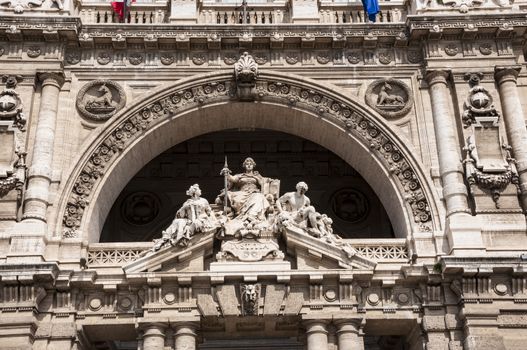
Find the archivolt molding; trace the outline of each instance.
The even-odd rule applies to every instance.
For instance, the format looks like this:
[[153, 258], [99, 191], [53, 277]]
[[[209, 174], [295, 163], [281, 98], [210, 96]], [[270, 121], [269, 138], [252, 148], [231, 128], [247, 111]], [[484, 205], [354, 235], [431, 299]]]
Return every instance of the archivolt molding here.
[[[301, 79], [294, 79], [286, 75], [262, 71], [254, 88], [254, 97], [257, 101], [281, 104], [329, 119], [341, 125], [358, 139], [362, 140], [381, 161], [393, 176], [407, 202], [407, 208], [419, 231], [432, 231], [431, 194], [426, 189], [424, 177], [417, 167], [417, 162], [384, 123], [371, 112], [364, 109], [357, 102], [331, 92], [331, 88]], [[62, 238], [77, 238], [93, 193], [100, 184], [106, 170], [115, 162], [119, 155], [146, 131], [153, 128], [163, 120], [192, 109], [230, 101], [238, 101], [236, 83], [231, 72], [222, 72], [199, 79], [194, 78], [157, 94], [155, 98], [124, 112], [100, 135], [80, 162], [74, 182], [68, 185], [68, 193], [63, 216], [62, 229]]]

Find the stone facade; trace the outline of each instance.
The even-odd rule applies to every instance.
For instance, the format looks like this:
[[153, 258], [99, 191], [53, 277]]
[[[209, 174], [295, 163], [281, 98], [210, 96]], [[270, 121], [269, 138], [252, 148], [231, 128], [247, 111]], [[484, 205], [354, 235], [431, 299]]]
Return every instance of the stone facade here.
[[[524, 113], [527, 94], [527, 74], [524, 68], [527, 0], [381, 0], [377, 23], [366, 23], [361, 2], [299, 0], [239, 3], [185, 0], [137, 1], [122, 22], [114, 15], [108, 2], [79, 0], [0, 0], [0, 292], [0, 349], [300, 349], [315, 350], [390, 349], [432, 350], [447, 349], [522, 349], [527, 338], [527, 132]], [[178, 191], [179, 199], [166, 202], [144, 191], [128, 197], [125, 188], [139, 188], [134, 176], [169, 150], [210, 133], [252, 131], [255, 141], [265, 131], [291, 134], [332, 154], [320, 160], [299, 147], [271, 173], [281, 149], [278, 142], [254, 143], [248, 149], [265, 178], [255, 196], [243, 198], [262, 206], [258, 223], [246, 219], [234, 198], [222, 202], [237, 186], [239, 166], [229, 161], [231, 172], [222, 170], [228, 143], [211, 143], [210, 152], [203, 148], [198, 162], [189, 160], [200, 152], [188, 151], [172, 157], [172, 166], [185, 163], [188, 182], [200, 172], [208, 193], [189, 189], [188, 206], [182, 206], [189, 183], [174, 182], [170, 190]], [[118, 218], [121, 214], [137, 227], [143, 219], [158, 222], [147, 242], [128, 238]], [[295, 210], [292, 198], [306, 198], [290, 184], [308, 180], [311, 203]], [[358, 227], [337, 222], [366, 217], [366, 206], [371, 215]], [[354, 238], [354, 229], [365, 231], [368, 238]], [[343, 188], [359, 186], [363, 191], [339, 191]], [[244, 174], [264, 179], [247, 167]], [[346, 185], [345, 172], [356, 176]], [[330, 189], [327, 196], [317, 186]]]

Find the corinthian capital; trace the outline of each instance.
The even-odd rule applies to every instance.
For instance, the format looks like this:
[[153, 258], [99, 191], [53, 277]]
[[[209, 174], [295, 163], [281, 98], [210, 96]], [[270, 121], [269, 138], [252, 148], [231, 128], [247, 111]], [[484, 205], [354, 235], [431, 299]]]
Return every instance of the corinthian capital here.
[[508, 81], [512, 81], [516, 83], [516, 81], [521, 69], [521, 65], [516, 65], [512, 66], [496, 66], [495, 69], [495, 79], [498, 84], [501, 84]]
[[42, 86], [49, 85], [54, 85], [59, 88], [61, 87], [64, 82], [64, 74], [61, 72], [41, 72], [37, 73], [38, 80], [42, 83]]
[[427, 70], [425, 74], [425, 78], [429, 86], [439, 83], [448, 84], [448, 79], [450, 76], [450, 71], [442, 70]]

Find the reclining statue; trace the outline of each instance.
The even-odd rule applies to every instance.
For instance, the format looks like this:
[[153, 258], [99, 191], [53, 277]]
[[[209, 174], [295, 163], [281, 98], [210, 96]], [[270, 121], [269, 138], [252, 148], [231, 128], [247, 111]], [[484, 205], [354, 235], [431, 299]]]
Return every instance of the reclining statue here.
[[198, 184], [193, 184], [186, 193], [190, 197], [176, 213], [176, 216], [168, 228], [162, 232], [162, 238], [155, 240], [153, 250], [154, 252], [169, 244], [173, 246], [179, 246], [184, 247], [188, 246], [191, 237], [197, 233], [203, 233], [215, 231], [219, 224], [208, 202], [205, 198], [201, 198], [201, 191]]
[[346, 255], [350, 258], [358, 252], [349, 244], [345, 242], [341, 237], [333, 233], [332, 223], [332, 219], [325, 214], [319, 214], [311, 204], [310, 200], [305, 194], [308, 189], [308, 185], [304, 182], [299, 182], [296, 186], [296, 192], [289, 192], [280, 197], [276, 202], [276, 206], [279, 213], [277, 219], [280, 226], [284, 228], [292, 226], [299, 228], [308, 234], [319, 239], [324, 242], [339, 248], [343, 250]]

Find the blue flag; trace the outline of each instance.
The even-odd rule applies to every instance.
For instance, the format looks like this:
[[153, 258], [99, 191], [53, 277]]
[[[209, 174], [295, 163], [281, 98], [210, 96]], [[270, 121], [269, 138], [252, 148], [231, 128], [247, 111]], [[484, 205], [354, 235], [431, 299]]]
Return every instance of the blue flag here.
[[368, 14], [369, 21], [376, 22], [376, 14], [379, 13], [379, 7], [378, 0], [362, 0], [365, 12]]

